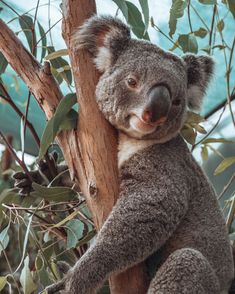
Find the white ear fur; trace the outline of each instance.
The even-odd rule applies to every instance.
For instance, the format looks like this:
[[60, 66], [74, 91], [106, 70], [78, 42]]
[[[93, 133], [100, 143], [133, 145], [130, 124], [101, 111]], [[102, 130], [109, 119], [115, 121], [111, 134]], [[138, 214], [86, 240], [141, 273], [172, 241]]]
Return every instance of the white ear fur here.
[[99, 71], [104, 72], [111, 64], [111, 53], [109, 49], [105, 47], [101, 46], [103, 47], [99, 47], [98, 50], [96, 57], [94, 58], [94, 62], [96, 66]]
[[204, 96], [211, 78], [214, 71], [214, 63], [213, 59], [209, 56], [197, 56], [192, 54], [188, 54], [183, 56], [184, 61], [185, 61], [188, 79], [188, 106], [193, 110], [199, 110], [202, 103], [203, 97]]
[[187, 92], [188, 100], [188, 104], [189, 108], [193, 109], [194, 110], [199, 111], [201, 107], [202, 102], [204, 94], [200, 86], [196, 85], [191, 85], [188, 89], [188, 94]]

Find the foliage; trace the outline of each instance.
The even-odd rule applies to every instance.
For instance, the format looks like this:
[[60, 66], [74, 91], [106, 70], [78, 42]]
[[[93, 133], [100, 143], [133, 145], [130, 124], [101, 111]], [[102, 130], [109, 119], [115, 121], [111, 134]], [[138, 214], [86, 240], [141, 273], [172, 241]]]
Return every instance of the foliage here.
[[[0, 254], [1, 258], [0, 271], [0, 292], [5, 293], [25, 293], [29, 294], [42, 289], [54, 281], [62, 279], [56, 263], [61, 260], [67, 261], [71, 266], [86, 251], [95, 234], [95, 230], [84, 199], [79, 190], [74, 187], [62, 187], [60, 180], [65, 172], [57, 173], [52, 169], [50, 178], [43, 174], [44, 184], [32, 183], [33, 191], [23, 197], [14, 186], [11, 177], [12, 173], [21, 169], [30, 176], [33, 169], [37, 168], [41, 160], [47, 163], [50, 170], [48, 149], [55, 145], [55, 136], [63, 129], [75, 128], [77, 124], [77, 112], [73, 109], [76, 99], [71, 69], [68, 60], [68, 53], [67, 48], [56, 50], [54, 46], [52, 29], [56, 24], [51, 24], [49, 19], [49, 28], [38, 20], [38, 10], [40, 6], [40, 0], [35, 1], [35, 9], [22, 12], [9, 4], [1, 0], [0, 14], [10, 24], [15, 23], [16, 33], [36, 58], [40, 61], [50, 61], [52, 74], [61, 86], [66, 95], [56, 110], [54, 115], [47, 123], [41, 139], [33, 125], [29, 120], [29, 105], [32, 94], [28, 92], [26, 103], [23, 108], [19, 106], [20, 96], [13, 99], [9, 91], [10, 85], [4, 82], [4, 74], [13, 73], [4, 57], [0, 52], [0, 93], [1, 101], [9, 104], [14, 111], [21, 117], [21, 145], [22, 157], [17, 155], [9, 138], [1, 132], [0, 136], [7, 147], [1, 158], [2, 164], [0, 188]], [[235, 126], [230, 100], [235, 91], [231, 86], [232, 61], [235, 43], [224, 39], [224, 32], [227, 28], [226, 15], [230, 13], [235, 19], [235, 2], [231, 0], [223, 1], [219, 4], [217, 0], [198, 0], [201, 9], [210, 9], [212, 13], [210, 28], [200, 15], [200, 10], [196, 9], [189, 0], [172, 0], [169, 16], [169, 31], [166, 32], [156, 24], [156, 20], [149, 8], [148, 1], [142, 0], [135, 1], [113, 0], [117, 8], [117, 14], [122, 15], [130, 26], [134, 35], [140, 39], [150, 40], [149, 30], [153, 29], [157, 31], [161, 38], [165, 38], [171, 45], [170, 50], [181, 54], [189, 52], [196, 54], [200, 51], [212, 55], [215, 50], [223, 50], [226, 65], [225, 80], [227, 88], [227, 96], [223, 106], [230, 108], [232, 120]], [[189, 112], [181, 133], [192, 148], [201, 147], [201, 154], [203, 161], [207, 161], [210, 151], [221, 157], [221, 161], [214, 172], [218, 174], [235, 165], [235, 156], [224, 158], [214, 146], [218, 144], [234, 144], [234, 141], [224, 138], [214, 138], [210, 136], [220, 122], [221, 116], [211, 130], [207, 132], [204, 126], [206, 120], [198, 114]], [[35, 141], [39, 148], [38, 158], [30, 165], [26, 165], [25, 160], [26, 130], [31, 132]], [[234, 194], [226, 201], [227, 217], [227, 225], [232, 233], [232, 222], [234, 211]], [[182, 33], [178, 28], [179, 22], [184, 19], [188, 21], [188, 33]], [[192, 12], [197, 16], [197, 23], [192, 23], [191, 16]], [[223, 189], [227, 190], [233, 181], [234, 175]], [[14, 84], [17, 89], [19, 82], [19, 78], [14, 76]], [[227, 12], [221, 19], [221, 10]], [[48, 11], [52, 8], [49, 0]], [[234, 239], [233, 233], [230, 239]]]

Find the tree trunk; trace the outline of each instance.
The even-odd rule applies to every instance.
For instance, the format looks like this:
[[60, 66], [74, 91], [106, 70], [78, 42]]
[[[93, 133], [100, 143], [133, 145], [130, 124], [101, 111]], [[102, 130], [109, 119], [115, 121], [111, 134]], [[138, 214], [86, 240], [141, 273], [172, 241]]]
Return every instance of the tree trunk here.
[[[79, 106], [79, 121], [77, 130], [64, 131], [59, 134], [57, 138], [69, 168], [72, 179], [76, 182], [85, 196], [96, 226], [99, 229], [107, 217], [116, 201], [118, 196], [117, 148], [117, 139], [116, 132], [104, 118], [98, 109], [95, 100], [95, 87], [98, 80], [99, 76], [93, 65], [88, 53], [82, 50], [77, 50], [73, 43], [72, 34], [84, 21], [87, 18], [96, 12], [95, 0], [63, 0], [63, 36], [68, 47], [71, 65], [73, 71]], [[61, 92], [50, 71], [50, 65], [46, 62], [42, 67], [24, 47], [20, 41], [4, 22], [0, 20], [0, 50], [14, 70], [19, 74], [35, 97], [46, 114], [47, 118], [51, 118], [59, 102], [63, 97]], [[147, 280], [142, 265], [138, 265], [120, 274], [110, 277], [111, 292], [114, 294], [144, 294], [147, 290]]]

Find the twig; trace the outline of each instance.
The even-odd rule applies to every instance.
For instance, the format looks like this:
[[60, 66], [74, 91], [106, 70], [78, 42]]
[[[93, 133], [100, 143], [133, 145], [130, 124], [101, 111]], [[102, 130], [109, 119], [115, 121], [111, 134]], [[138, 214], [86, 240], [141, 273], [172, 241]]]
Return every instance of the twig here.
[[8, 142], [6, 138], [0, 130], [0, 137], [3, 141], [6, 147], [10, 152], [13, 157], [18, 163], [27, 175], [32, 182], [33, 180], [24, 162], [21, 160], [19, 158], [15, 152], [12, 147]]
[[192, 34], [193, 32], [192, 23], [191, 23], [190, 8], [190, 2], [192, 1], [189, 0], [188, 3], [187, 7], [188, 19], [190, 30]]
[[62, 21], [62, 18], [61, 18], [53, 24], [42, 36], [37, 42], [36, 45], [38, 45], [41, 41], [52, 29], [53, 28], [61, 21]]
[[169, 37], [155, 24], [154, 23], [153, 27], [156, 31], [160, 33], [171, 42], [171, 43], [182, 51], [182, 48], [175, 42]]
[[3, 85], [3, 84], [0, 83], [0, 90], [2, 90], [3, 91], [5, 95], [0, 94], [0, 98], [4, 99], [14, 110], [19, 116], [20, 117], [24, 119], [34, 138], [38, 146], [40, 146], [40, 141], [39, 136], [38, 136], [36, 131], [32, 124], [28, 121], [30, 120], [25, 119], [25, 116], [17, 106], [12, 99], [8, 93]]
[[222, 117], [227, 105], [227, 100], [226, 102], [218, 119], [216, 123], [212, 128], [203, 138], [193, 145], [192, 144], [191, 153], [195, 148], [195, 147], [202, 143], [208, 136], [210, 136], [211, 133], [215, 130], [219, 123]]
[[219, 194], [218, 199], [222, 199], [221, 198], [228, 189], [234, 180], [235, 178], [235, 172], [231, 177], [228, 182], [223, 188], [222, 192]]
[[8, 266], [9, 270], [11, 274], [12, 279], [13, 279], [17, 289], [18, 293], [20, 294], [21, 292], [19, 288], [18, 284], [14, 276], [12, 268], [9, 260], [3, 246], [2, 242], [0, 240], [0, 247], [2, 247], [2, 250]]
[[211, 31], [210, 30], [206, 23], [203, 19], [198, 12], [190, 2], [191, 9], [192, 8], [193, 9], [195, 13], [201, 21], [205, 27], [206, 27], [207, 31]]
[[[29, 90], [28, 93], [26, 108], [24, 118], [23, 133], [23, 139], [25, 142], [26, 132], [26, 127], [28, 118], [28, 114], [30, 102], [31, 93]], [[24, 161], [25, 148], [23, 148], [22, 153], [22, 161]]]
[[209, 39], [209, 53], [211, 56], [211, 52], [212, 38], [214, 28], [215, 18], [215, 17], [217, 9], [217, 5], [214, 5], [213, 12], [212, 20], [211, 25]]

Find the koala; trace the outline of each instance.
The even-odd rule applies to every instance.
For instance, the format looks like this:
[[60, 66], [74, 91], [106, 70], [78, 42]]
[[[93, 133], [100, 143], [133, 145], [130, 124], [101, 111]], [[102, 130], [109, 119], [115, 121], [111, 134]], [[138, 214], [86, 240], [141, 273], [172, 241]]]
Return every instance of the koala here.
[[225, 224], [215, 193], [203, 172], [192, 156], [184, 140], [180, 135], [180, 129], [184, 123], [187, 110], [199, 108], [213, 72], [213, 60], [207, 56], [186, 55], [179, 57], [147, 41], [132, 39], [130, 35], [130, 29], [119, 19], [105, 16], [101, 17], [93, 16], [73, 35], [78, 48], [89, 50], [97, 68], [102, 74], [96, 87], [96, 98], [99, 108], [107, 120], [119, 131], [119, 145], [118, 158], [120, 185], [120, 197], [98, 234], [95, 242], [61, 281], [47, 288], [49, 294], [57, 292], [68, 294], [88, 294], [95, 293], [106, 279], [112, 274], [118, 273], [136, 264], [144, 261], [154, 253], [159, 256], [155, 274], [149, 283], [148, 294], [180, 294], [184, 293], [201, 294], [216, 294], [227, 293], [234, 275], [232, 254]]

